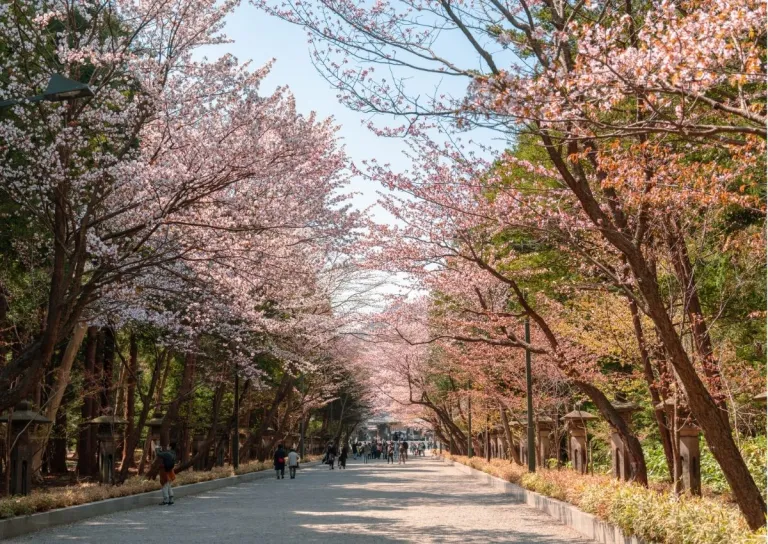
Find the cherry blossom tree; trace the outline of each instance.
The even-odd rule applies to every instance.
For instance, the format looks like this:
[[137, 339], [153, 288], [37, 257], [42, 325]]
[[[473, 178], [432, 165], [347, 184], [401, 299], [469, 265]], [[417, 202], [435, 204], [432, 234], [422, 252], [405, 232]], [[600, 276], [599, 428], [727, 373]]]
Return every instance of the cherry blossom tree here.
[[[54, 69], [91, 85], [95, 96], [66, 103], [20, 102], [2, 119], [3, 195], [22, 222], [39, 234], [34, 243], [35, 267], [42, 267], [50, 277], [44, 321], [10, 363], [2, 368], [2, 406], [10, 406], [25, 395], [48, 365], [55, 345], [81, 320], [96, 319], [98, 300], [129, 303], [140, 292], [181, 290], [204, 281], [208, 290], [218, 291], [220, 306], [240, 301], [238, 294], [250, 291], [250, 320], [260, 320], [262, 302], [303, 285], [292, 297], [294, 309], [318, 305], [307, 296], [307, 274], [322, 269], [324, 256], [347, 238], [351, 221], [339, 189], [343, 186], [345, 157], [338, 147], [332, 122], [299, 115], [288, 91], [282, 87], [269, 96], [261, 96], [258, 89], [270, 66], [254, 71], [229, 56], [213, 61], [193, 61], [193, 52], [201, 46], [223, 42], [222, 21], [236, 3], [178, 1], [172, 2], [51, 2], [43, 5], [18, 3], [4, 10], [0, 17], [6, 72], [3, 97], [33, 95]], [[180, 326], [208, 326], [210, 322], [193, 316]], [[256, 266], [269, 271], [261, 281], [250, 281]], [[168, 308], [154, 312], [154, 320], [175, 317]], [[267, 285], [261, 303], [252, 298]]]
[[[444, 128], [488, 127], [508, 135], [531, 134], [545, 151], [545, 162], [579, 220], [596, 234], [621, 265], [610, 272], [634, 291], [633, 305], [650, 319], [694, 415], [723, 470], [751, 528], [765, 525], [764, 502], [737, 449], [723, 406], [722, 384], [687, 242], [699, 223], [691, 216], [701, 209], [728, 203], [763, 214], [764, 206], [756, 187], [760, 184], [765, 142], [764, 73], [764, 3], [748, 1], [633, 4], [605, 2], [467, 2], [379, 2], [369, 6], [320, 0], [313, 2], [256, 2], [269, 12], [307, 27], [311, 36], [314, 59], [323, 74], [340, 89], [341, 101], [357, 110], [403, 116], [407, 122], [399, 133], [415, 133], [438, 122]], [[678, 283], [684, 287], [685, 307], [694, 343], [690, 352], [677, 329], [675, 312], [666, 304], [657, 263], [662, 259], [672, 265]], [[408, 86], [414, 70], [428, 77], [465, 78], [467, 92], [456, 97], [438, 90], [428, 97]], [[470, 56], [455, 55], [445, 43], [462, 39]], [[398, 134], [397, 130], [381, 129], [382, 134]]]

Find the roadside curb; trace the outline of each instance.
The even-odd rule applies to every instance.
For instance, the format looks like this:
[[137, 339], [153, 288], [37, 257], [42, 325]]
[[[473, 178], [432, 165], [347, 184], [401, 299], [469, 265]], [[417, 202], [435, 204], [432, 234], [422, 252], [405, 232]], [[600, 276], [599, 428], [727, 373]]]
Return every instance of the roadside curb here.
[[[0, 540], [16, 537], [52, 527], [74, 523], [89, 518], [155, 505], [162, 499], [162, 492], [159, 490], [121, 497], [114, 498], [23, 516], [18, 516], [0, 521]], [[271, 468], [240, 475], [216, 479], [174, 487], [174, 498], [180, 498], [207, 492], [221, 488], [250, 482], [274, 476], [274, 472]], [[302, 463], [302, 467], [309, 467], [319, 465], [319, 461]]]
[[517, 485], [460, 463], [437, 456], [438, 459], [458, 470], [472, 476], [512, 497], [515, 502], [525, 503], [545, 513], [577, 531], [585, 536], [603, 544], [646, 544], [646, 542], [633, 535], [628, 536], [619, 528], [592, 515], [582, 511], [572, 505], [523, 488]]

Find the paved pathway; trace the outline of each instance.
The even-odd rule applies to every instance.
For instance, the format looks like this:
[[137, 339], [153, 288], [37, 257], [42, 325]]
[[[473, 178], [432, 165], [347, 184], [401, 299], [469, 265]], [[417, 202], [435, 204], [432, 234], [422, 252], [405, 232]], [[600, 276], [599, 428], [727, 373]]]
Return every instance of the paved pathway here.
[[537, 510], [511, 502], [508, 497], [435, 459], [411, 459], [407, 465], [388, 465], [382, 461], [372, 461], [366, 464], [349, 459], [346, 471], [330, 470], [325, 466], [302, 469], [295, 480], [266, 479], [180, 499], [171, 507], [150, 507], [94, 518], [70, 525], [39, 532], [9, 542], [59, 543], [68, 541], [118, 544], [132, 542], [171, 543], [289, 543], [304, 544], [308, 542], [354, 543], [431, 542], [501, 542], [531, 544], [585, 544], [591, 542]]

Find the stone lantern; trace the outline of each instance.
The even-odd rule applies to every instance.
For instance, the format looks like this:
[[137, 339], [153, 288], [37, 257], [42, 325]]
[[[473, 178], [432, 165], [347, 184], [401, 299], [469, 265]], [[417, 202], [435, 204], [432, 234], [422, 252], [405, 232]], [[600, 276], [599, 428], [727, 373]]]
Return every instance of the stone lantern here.
[[699, 440], [701, 428], [693, 424], [686, 424], [678, 430], [679, 442], [679, 449], [681, 460], [683, 487], [693, 495], [701, 495], [700, 450]]
[[228, 429], [224, 428], [218, 428], [216, 435], [217, 437], [215, 451], [215, 466], [220, 467], [224, 466], [230, 443]]
[[106, 484], [114, 484], [115, 480], [115, 462], [117, 437], [121, 435], [124, 428], [127, 423], [125, 419], [112, 415], [103, 415], [86, 422], [95, 427], [99, 446], [98, 456], [99, 474], [100, 482]]
[[562, 418], [566, 423], [570, 437], [569, 448], [569, 457], [575, 470], [583, 474], [587, 473], [587, 422], [598, 419], [598, 417], [588, 412], [575, 410], [565, 415]]
[[[510, 423], [510, 427], [521, 431], [519, 441], [519, 453], [520, 461], [523, 466], [527, 465], [528, 454], [527, 433], [527, 423], [516, 420]], [[525, 419], [527, 422], [527, 417]]]
[[554, 422], [550, 417], [543, 416], [536, 419], [538, 437], [537, 462], [539, 466], [546, 467], [546, 462], [550, 455], [550, 433], [554, 426]]
[[498, 424], [492, 428], [490, 432], [491, 442], [491, 454], [493, 458], [503, 458], [502, 433], [502, 429]]
[[[9, 446], [12, 446], [10, 458], [10, 495], [27, 495], [31, 492], [32, 478], [32, 463], [34, 454], [40, 445], [40, 431], [42, 426], [49, 425], [53, 422], [32, 409], [32, 405], [27, 401], [21, 401], [14, 409], [10, 417], [11, 432]], [[0, 415], [1, 422], [8, 423], [9, 414]]]
[[207, 452], [197, 458], [198, 453], [206, 447], [206, 435], [201, 433], [196, 433], [193, 438], [193, 457], [197, 457], [192, 468], [196, 471], [200, 471], [205, 470], [208, 455]]
[[[628, 481], [632, 479], [632, 474], [629, 451], [625, 446], [618, 432], [612, 428], [611, 439], [611, 453], [613, 473], [614, 477], [618, 479]], [[630, 402], [617, 401], [612, 404], [614, 408], [629, 427], [631, 426], [631, 414], [642, 408], [638, 405]]]
[[[678, 419], [686, 422], [677, 430], [678, 440], [679, 464], [681, 471], [681, 477], [684, 490], [694, 495], [701, 495], [701, 469], [700, 464], [701, 460], [699, 440], [701, 430], [693, 421], [685, 407], [678, 406], [677, 413]], [[668, 421], [676, 423], [674, 419], [675, 404], [674, 399], [670, 398], [656, 406], [657, 410], [663, 407], [666, 411]]]
[[156, 453], [155, 452], [156, 448], [160, 446], [161, 436], [161, 429], [164, 416], [161, 412], [155, 412], [152, 418], [144, 424], [149, 427], [150, 447], [150, 460], [154, 461]]

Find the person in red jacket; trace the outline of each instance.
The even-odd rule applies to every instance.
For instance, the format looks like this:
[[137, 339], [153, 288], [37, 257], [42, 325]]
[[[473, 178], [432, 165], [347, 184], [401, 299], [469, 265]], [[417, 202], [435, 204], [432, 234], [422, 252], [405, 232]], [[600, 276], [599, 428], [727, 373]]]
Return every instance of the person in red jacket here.
[[285, 465], [287, 455], [284, 448], [282, 444], [280, 444], [277, 449], [274, 455], [274, 466], [276, 473], [277, 479], [284, 479]]
[[160, 466], [158, 471], [162, 488], [163, 502], [159, 505], [174, 505], [174, 497], [172, 487], [172, 483], [176, 478], [174, 468], [176, 460], [176, 456], [174, 452], [175, 448], [175, 443], [171, 443], [168, 450], [163, 451], [160, 447], [156, 448], [156, 458], [155, 462]]

